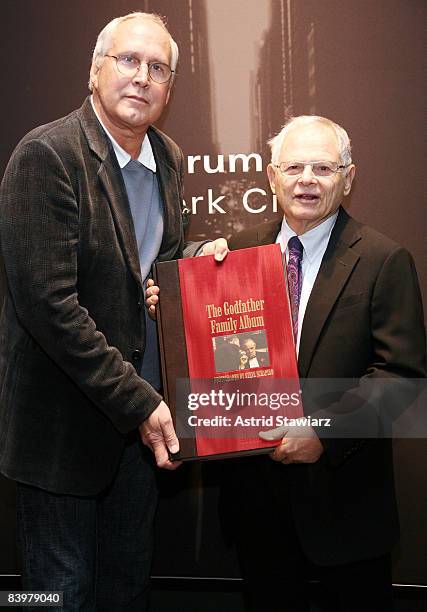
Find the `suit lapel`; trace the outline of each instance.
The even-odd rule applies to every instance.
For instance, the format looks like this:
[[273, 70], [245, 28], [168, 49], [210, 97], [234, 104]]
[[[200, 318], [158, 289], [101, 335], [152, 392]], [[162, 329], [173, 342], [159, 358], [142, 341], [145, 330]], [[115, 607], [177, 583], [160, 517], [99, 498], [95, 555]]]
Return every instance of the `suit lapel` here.
[[137, 283], [142, 285], [137, 244], [131, 212], [122, 175], [113, 149], [107, 137], [94, 114], [89, 98], [87, 98], [82, 107], [80, 116], [82, 128], [85, 133], [89, 147], [97, 156], [101, 162], [98, 171], [98, 178], [107, 197], [114, 220], [121, 247], [129, 268]]
[[278, 220], [274, 220], [261, 225], [257, 227], [257, 241], [259, 245], [263, 245], [275, 243], [280, 230], [281, 229], [282, 219]]
[[159, 260], [168, 260], [174, 258], [179, 250], [179, 246], [182, 240], [182, 230], [181, 213], [182, 203], [176, 201], [180, 197], [179, 182], [176, 169], [168, 161], [170, 158], [170, 152], [165, 146], [164, 140], [155, 128], [149, 127], [148, 134], [156, 163], [157, 170], [156, 172], [158, 180], [160, 195], [164, 205], [164, 226], [163, 237], [159, 255]]
[[300, 343], [298, 363], [301, 377], [306, 377], [323, 328], [328, 317], [359, 259], [358, 253], [352, 247], [361, 239], [358, 230], [358, 224], [341, 208], [308, 302], [304, 317]]

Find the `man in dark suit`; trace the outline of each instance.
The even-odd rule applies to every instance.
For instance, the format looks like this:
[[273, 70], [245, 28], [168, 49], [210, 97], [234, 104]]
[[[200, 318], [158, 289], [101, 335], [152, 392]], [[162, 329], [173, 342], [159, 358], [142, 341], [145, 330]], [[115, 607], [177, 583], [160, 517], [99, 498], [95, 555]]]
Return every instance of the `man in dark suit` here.
[[[7, 286], [0, 322], [0, 469], [3, 474], [17, 481], [18, 531], [22, 550], [23, 589], [64, 591], [64, 610], [146, 610], [152, 543], [152, 525], [157, 493], [150, 453], [142, 448], [141, 439], [153, 450], [159, 466], [171, 468], [167, 451], [176, 452], [178, 444], [167, 405], [162, 401], [155, 326], [145, 315], [144, 285], [153, 261], [182, 257], [184, 245], [182, 203], [183, 155], [175, 143], [152, 125], [159, 118], [169, 99], [179, 51], [161, 19], [156, 15], [136, 13], [111, 21], [99, 35], [90, 72], [91, 98], [68, 116], [33, 130], [19, 143], [9, 163], [2, 183], [0, 202], [0, 236]], [[224, 250], [222, 242], [200, 246], [206, 254]]]
[[220, 337], [216, 339], [216, 345], [214, 353], [215, 368], [216, 372], [226, 372], [236, 370], [239, 368], [240, 358], [240, 354], [239, 347], [235, 344], [229, 341], [229, 337]]
[[248, 368], [255, 368], [269, 365], [269, 361], [263, 351], [257, 350], [257, 345], [254, 339], [251, 337], [245, 340], [243, 344], [244, 349], [248, 357]]
[[[305, 412], [331, 417], [331, 430], [304, 428], [267, 432], [264, 437], [284, 437], [270, 457], [249, 458], [225, 465], [229, 485], [224, 496], [226, 517], [235, 537], [247, 591], [249, 610], [307, 611], [309, 607], [304, 579], [313, 574], [321, 580], [330, 594], [325, 610], [391, 612], [391, 587], [390, 551], [399, 534], [393, 479], [391, 440], [380, 434], [389, 424], [382, 422], [378, 405], [392, 409], [387, 382], [407, 384], [405, 379], [425, 376], [425, 338], [421, 299], [414, 264], [408, 252], [388, 238], [351, 218], [341, 206], [345, 196], [349, 193], [355, 173], [348, 136], [342, 128], [325, 118], [299, 117], [290, 121], [271, 142], [272, 160], [268, 167], [269, 182], [284, 214], [283, 219], [251, 228], [231, 238], [230, 247], [236, 249], [278, 242], [289, 259], [289, 241], [297, 236], [301, 245], [299, 310], [296, 314], [296, 346]], [[310, 394], [306, 392], [310, 379], [332, 380], [331, 393], [322, 395], [315, 407]], [[372, 394], [365, 389], [370, 388], [382, 401], [371, 403]], [[246, 500], [243, 514], [242, 499]]]

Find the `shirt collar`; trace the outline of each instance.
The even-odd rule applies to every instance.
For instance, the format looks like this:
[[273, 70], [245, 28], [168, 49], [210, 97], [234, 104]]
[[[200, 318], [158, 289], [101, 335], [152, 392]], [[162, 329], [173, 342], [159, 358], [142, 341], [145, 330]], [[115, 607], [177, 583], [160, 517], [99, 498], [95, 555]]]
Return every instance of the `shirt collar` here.
[[[306, 257], [309, 263], [313, 262], [321, 251], [326, 249], [327, 245], [338, 215], [338, 210], [333, 215], [329, 217], [319, 225], [298, 237], [303, 245], [304, 253], [304, 257]], [[297, 234], [289, 227], [284, 216], [281, 227], [277, 240], [281, 245], [283, 253], [287, 246], [289, 239]]]
[[[93, 96], [90, 97], [93, 110], [99, 122], [110, 140], [116, 155], [119, 165], [121, 169], [127, 165], [131, 159], [131, 157], [116, 141], [105, 126], [98, 114], [93, 101]], [[136, 160], [153, 172], [156, 172], [156, 163], [150, 141], [147, 134], [146, 134], [143, 140], [140, 153]]]

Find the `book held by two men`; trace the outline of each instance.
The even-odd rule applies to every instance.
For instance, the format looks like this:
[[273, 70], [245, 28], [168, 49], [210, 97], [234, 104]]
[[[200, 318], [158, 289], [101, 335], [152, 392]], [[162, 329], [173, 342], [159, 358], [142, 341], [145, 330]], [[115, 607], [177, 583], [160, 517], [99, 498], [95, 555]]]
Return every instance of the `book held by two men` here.
[[282, 426], [303, 414], [285, 273], [279, 244], [233, 251], [219, 264], [212, 255], [159, 263], [155, 267], [155, 282], [161, 288], [157, 316], [165, 401], [170, 407], [181, 450], [174, 458], [179, 459], [216, 458], [266, 452], [280, 442], [265, 441], [257, 434]]

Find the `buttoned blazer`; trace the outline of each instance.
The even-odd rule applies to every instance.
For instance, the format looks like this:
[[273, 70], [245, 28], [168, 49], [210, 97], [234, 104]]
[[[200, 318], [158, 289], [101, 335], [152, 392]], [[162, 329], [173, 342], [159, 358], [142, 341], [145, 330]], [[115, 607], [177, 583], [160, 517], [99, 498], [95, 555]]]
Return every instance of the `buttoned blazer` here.
[[[408, 252], [394, 242], [368, 226], [357, 223], [341, 207], [308, 302], [301, 332], [298, 366], [303, 387], [315, 379], [348, 380], [350, 389], [371, 378], [425, 377], [425, 337], [421, 299], [414, 263]], [[294, 518], [301, 543], [309, 559], [321, 565], [333, 565], [377, 556], [389, 551], [399, 532], [393, 481], [391, 440], [381, 439], [381, 425], [371, 406], [359, 396], [360, 387], [353, 393], [334, 394], [332, 407], [326, 403], [316, 415], [339, 417], [335, 422], [340, 431], [336, 440], [318, 431], [326, 451], [316, 464], [296, 464], [283, 467], [277, 487], [283, 487], [284, 495], [290, 494]], [[239, 233], [230, 242], [232, 249], [275, 243], [282, 221], [272, 221]], [[358, 427], [370, 434], [366, 440], [354, 434]]]
[[[17, 146], [6, 170], [0, 191], [0, 235], [7, 285], [0, 323], [0, 470], [8, 477], [59, 493], [87, 495], [99, 492], [112, 480], [128, 433], [139, 426], [161, 400], [160, 395], [138, 375], [145, 344], [144, 296], [133, 222], [121, 172], [112, 146], [87, 99], [81, 108], [58, 120], [33, 130]], [[149, 127], [148, 134], [156, 161], [159, 186], [164, 206], [164, 230], [159, 259], [165, 260], [181, 257], [184, 243], [182, 212], [183, 155], [177, 145], [157, 128]]]

